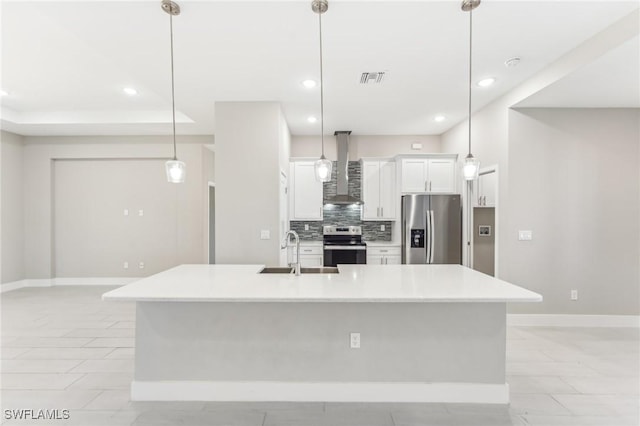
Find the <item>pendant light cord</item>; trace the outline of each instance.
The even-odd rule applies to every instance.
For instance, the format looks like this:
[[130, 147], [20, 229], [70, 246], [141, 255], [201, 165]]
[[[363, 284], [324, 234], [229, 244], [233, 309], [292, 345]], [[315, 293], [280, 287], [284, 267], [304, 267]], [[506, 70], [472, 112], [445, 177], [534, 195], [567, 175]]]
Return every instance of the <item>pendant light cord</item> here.
[[173, 160], [177, 160], [176, 147], [176, 128], [175, 105], [175, 99], [174, 76], [174, 57], [173, 34], [173, 21], [172, 23], [173, 14], [169, 12], [170, 20], [170, 46], [171, 50], [170, 54], [171, 62], [171, 86], [172, 108], [172, 113], [173, 135], [173, 143], [174, 153]]
[[320, 77], [320, 81], [321, 119], [320, 118], [321, 132], [322, 156], [321, 158], [325, 158], [324, 155], [324, 94], [323, 71], [323, 56], [322, 33], [322, 12], [320, 9], [318, 13], [319, 19], [319, 39]]
[[472, 22], [472, 18], [473, 8], [469, 12], [470, 19], [469, 20], [469, 29], [470, 27], [469, 36], [469, 76], [468, 107], [468, 129], [469, 135], [468, 137], [469, 155], [471, 155], [471, 125], [472, 103], [472, 30], [473, 26]]

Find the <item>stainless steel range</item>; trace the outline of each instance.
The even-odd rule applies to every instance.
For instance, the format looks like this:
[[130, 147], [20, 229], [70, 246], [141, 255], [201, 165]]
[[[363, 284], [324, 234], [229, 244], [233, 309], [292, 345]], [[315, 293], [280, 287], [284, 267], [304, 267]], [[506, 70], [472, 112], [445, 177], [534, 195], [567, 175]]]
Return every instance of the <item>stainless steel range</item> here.
[[366, 264], [366, 243], [362, 241], [362, 230], [361, 226], [342, 226], [328, 225], [323, 227], [324, 255], [324, 266], [336, 266], [339, 264]]

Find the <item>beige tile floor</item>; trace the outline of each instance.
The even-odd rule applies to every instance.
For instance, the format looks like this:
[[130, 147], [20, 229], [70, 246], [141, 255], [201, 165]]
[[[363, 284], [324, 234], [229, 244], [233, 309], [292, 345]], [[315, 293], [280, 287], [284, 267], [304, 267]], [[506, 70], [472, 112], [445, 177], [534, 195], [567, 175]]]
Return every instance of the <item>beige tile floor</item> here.
[[[22, 289], [2, 294], [1, 400], [3, 425], [129, 425], [330, 426], [416, 426], [420, 425], [459, 426], [551, 426], [555, 425], [638, 426], [639, 422], [639, 329], [512, 327], [508, 329], [507, 372], [512, 401], [509, 406], [438, 404], [268, 403], [136, 403], [129, 401], [128, 389], [133, 370], [135, 305], [128, 303], [109, 303], [100, 301], [100, 295], [111, 288], [105, 287], [55, 287]], [[5, 409], [66, 409], [70, 410], [70, 420], [6, 420]]]

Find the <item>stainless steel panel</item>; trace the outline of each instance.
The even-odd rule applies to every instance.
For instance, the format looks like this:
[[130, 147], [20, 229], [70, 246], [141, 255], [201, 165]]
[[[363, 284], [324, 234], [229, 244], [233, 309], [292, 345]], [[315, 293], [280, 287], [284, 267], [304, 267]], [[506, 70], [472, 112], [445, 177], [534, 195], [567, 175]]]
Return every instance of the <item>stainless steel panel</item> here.
[[325, 245], [323, 250], [351, 250], [349, 251], [358, 250], [366, 250], [366, 246], [356, 246], [358, 245], [350, 246], [345, 246], [329, 245]]
[[[402, 220], [402, 264], [422, 264], [427, 263], [427, 259], [426, 242], [427, 238], [426, 233], [427, 229], [426, 214], [428, 208], [429, 196], [421, 194], [414, 194], [410, 195], [406, 195], [402, 197], [402, 210], [401, 214]], [[420, 247], [412, 247], [412, 230], [416, 232], [422, 230], [424, 246]]]
[[432, 195], [430, 202], [430, 209], [432, 213], [432, 231], [430, 237], [432, 244], [431, 263], [440, 264], [462, 264], [462, 215], [460, 195]]

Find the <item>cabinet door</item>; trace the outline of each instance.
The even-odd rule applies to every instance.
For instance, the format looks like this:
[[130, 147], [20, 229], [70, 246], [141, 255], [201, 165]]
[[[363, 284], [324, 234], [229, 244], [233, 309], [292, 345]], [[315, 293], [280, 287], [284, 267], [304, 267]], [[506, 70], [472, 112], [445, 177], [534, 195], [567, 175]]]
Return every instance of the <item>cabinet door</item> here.
[[398, 201], [396, 195], [396, 166], [395, 162], [380, 162], [380, 185], [380, 218], [386, 220], [396, 220], [396, 214]]
[[402, 173], [401, 192], [426, 192], [427, 170], [427, 164], [428, 160], [424, 159], [404, 159], [402, 162]]
[[319, 267], [323, 266], [323, 255], [302, 255], [301, 253], [300, 258], [300, 263], [301, 267]]
[[428, 172], [429, 192], [434, 193], [455, 193], [456, 187], [455, 188], [456, 180], [455, 178], [456, 166], [454, 159], [428, 159]]
[[496, 172], [491, 172], [479, 176], [479, 201], [478, 199], [479, 205], [489, 207], [495, 207], [496, 191], [497, 191]]
[[384, 257], [380, 255], [367, 255], [366, 259], [367, 265], [382, 265], [383, 263]]
[[401, 256], [393, 255], [387, 255], [389, 256], [385, 256], [384, 263], [384, 264], [389, 265], [396, 265], [401, 264]]
[[314, 162], [304, 162], [296, 162], [292, 163], [292, 172], [293, 178], [291, 195], [292, 197], [292, 208], [290, 220], [322, 220], [323, 216], [322, 212], [323, 208], [323, 184], [315, 179]]
[[364, 203], [362, 213], [362, 220], [372, 220], [379, 219], [380, 215], [380, 162], [375, 161], [373, 162], [363, 162], [362, 167], [362, 195]]

